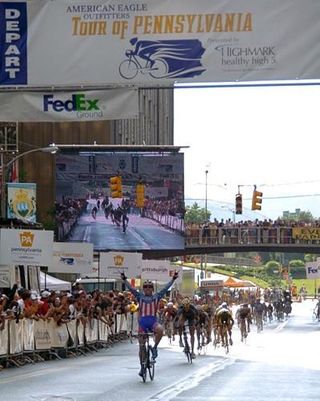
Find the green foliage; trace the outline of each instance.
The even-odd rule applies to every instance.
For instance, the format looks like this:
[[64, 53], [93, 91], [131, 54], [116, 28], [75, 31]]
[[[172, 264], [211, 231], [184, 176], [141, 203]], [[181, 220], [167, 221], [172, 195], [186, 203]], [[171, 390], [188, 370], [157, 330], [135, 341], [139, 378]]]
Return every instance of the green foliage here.
[[303, 267], [305, 266], [305, 262], [301, 260], [291, 260], [289, 263], [290, 268], [295, 267]]
[[296, 221], [304, 221], [308, 223], [313, 222], [314, 222], [315, 219], [310, 211], [301, 211], [294, 213], [290, 213], [290, 215], [288, 216], [281, 216], [278, 218], [285, 222]]
[[305, 254], [304, 257], [304, 262], [311, 262], [316, 261], [317, 256], [312, 254]]
[[206, 221], [210, 220], [211, 215], [210, 211], [207, 210], [207, 215], [205, 208], [201, 208], [196, 202], [191, 206], [187, 206], [186, 209], [185, 218], [184, 218], [186, 223], [188, 224], [192, 223], [196, 223], [200, 224]]

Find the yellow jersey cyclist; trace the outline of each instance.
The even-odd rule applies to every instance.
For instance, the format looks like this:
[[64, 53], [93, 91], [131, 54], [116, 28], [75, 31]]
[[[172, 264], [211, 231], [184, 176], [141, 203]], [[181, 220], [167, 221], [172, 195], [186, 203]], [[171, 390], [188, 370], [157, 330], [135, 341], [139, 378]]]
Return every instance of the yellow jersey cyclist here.
[[234, 320], [232, 316], [232, 313], [228, 306], [227, 302], [224, 302], [216, 309], [214, 317], [214, 324], [216, 332], [216, 338], [217, 342], [223, 341], [222, 330], [223, 330], [223, 326], [226, 325], [227, 331], [229, 335], [229, 341], [230, 345], [233, 345], [232, 334], [232, 329], [234, 322]]

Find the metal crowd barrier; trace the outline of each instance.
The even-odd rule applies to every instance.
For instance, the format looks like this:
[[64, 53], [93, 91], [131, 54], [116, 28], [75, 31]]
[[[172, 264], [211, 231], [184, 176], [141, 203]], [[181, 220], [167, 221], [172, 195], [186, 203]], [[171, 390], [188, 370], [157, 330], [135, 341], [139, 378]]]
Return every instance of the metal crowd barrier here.
[[[47, 359], [54, 358], [61, 359], [65, 357], [72, 356], [86, 355], [87, 352], [98, 351], [99, 348], [104, 348], [109, 346], [116, 341], [122, 340], [127, 338], [132, 326], [131, 318], [137, 320], [137, 314], [120, 314], [115, 315], [114, 323], [111, 327], [105, 323], [97, 319], [92, 319], [87, 322], [85, 326], [80, 320], [71, 320], [70, 322], [59, 325], [53, 320], [36, 320], [24, 318], [18, 321], [18, 323], [14, 320], [6, 320], [4, 329], [0, 331], [0, 364], [7, 366], [14, 365], [19, 367], [27, 363], [33, 363]], [[137, 327], [137, 321], [133, 324]]]

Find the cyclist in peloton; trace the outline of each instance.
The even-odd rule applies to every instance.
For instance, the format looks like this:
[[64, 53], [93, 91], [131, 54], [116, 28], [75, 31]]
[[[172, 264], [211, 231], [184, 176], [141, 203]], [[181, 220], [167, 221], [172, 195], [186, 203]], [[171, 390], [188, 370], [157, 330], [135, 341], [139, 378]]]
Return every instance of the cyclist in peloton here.
[[178, 319], [179, 335], [179, 343], [180, 347], [184, 347], [182, 336], [184, 325], [186, 321], [188, 322], [190, 335], [191, 339], [191, 356], [194, 360], [196, 357], [194, 351], [194, 347], [195, 337], [194, 339], [195, 329], [198, 317], [198, 312], [195, 306], [191, 304], [190, 298], [184, 298], [181, 304], [178, 309], [177, 315]]
[[232, 316], [232, 313], [228, 306], [227, 302], [224, 302], [216, 309], [214, 319], [214, 324], [216, 328], [218, 331], [219, 336], [221, 339], [220, 330], [221, 328], [224, 323], [226, 323], [229, 336], [229, 339], [230, 345], [233, 345], [232, 334], [232, 329], [234, 322], [234, 320]]
[[211, 324], [211, 320], [207, 312], [205, 312], [202, 305], [197, 305], [198, 315], [198, 317], [196, 327], [197, 336], [198, 344], [198, 349], [200, 349], [202, 345], [201, 342], [201, 328], [203, 327], [205, 331], [206, 335], [206, 344], [210, 343], [212, 341], [211, 336], [211, 332], [212, 328]]
[[175, 333], [176, 335], [174, 323], [177, 315], [177, 309], [172, 301], [168, 302], [164, 310], [163, 317], [164, 325], [166, 332], [172, 335], [172, 339], [174, 342], [175, 338]]
[[[156, 293], [153, 293], [154, 289], [153, 283], [148, 280], [143, 283], [143, 293], [137, 290], [130, 285], [124, 273], [121, 273], [121, 277], [125, 285], [135, 297], [139, 303], [139, 314], [138, 318], [139, 328], [139, 353], [140, 365], [142, 361], [142, 348], [145, 342], [145, 338], [143, 334], [150, 332], [150, 331], [154, 333], [154, 346], [152, 349], [152, 355], [153, 359], [156, 359], [158, 355], [157, 347], [160, 342], [163, 335], [163, 327], [158, 322], [157, 317], [157, 313], [159, 300], [165, 296], [165, 294], [170, 288], [178, 277], [178, 272], [176, 271], [173, 276], [172, 280], [166, 284], [162, 290]], [[140, 369], [139, 375], [142, 376], [142, 369]]]
[[250, 307], [248, 303], [244, 303], [240, 305], [238, 310], [237, 311], [236, 316], [238, 320], [238, 324], [240, 327], [240, 322], [243, 321], [245, 322], [247, 329], [247, 333], [251, 332], [250, 331], [250, 325], [252, 322], [251, 308]]

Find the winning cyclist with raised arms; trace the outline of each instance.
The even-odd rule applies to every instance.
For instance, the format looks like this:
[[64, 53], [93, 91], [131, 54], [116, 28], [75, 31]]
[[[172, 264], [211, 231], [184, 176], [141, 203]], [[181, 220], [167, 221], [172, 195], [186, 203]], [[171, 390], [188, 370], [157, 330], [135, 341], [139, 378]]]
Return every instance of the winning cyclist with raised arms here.
[[[165, 296], [165, 294], [170, 288], [178, 277], [178, 272], [176, 271], [173, 276], [172, 280], [168, 282], [162, 290], [154, 294], [154, 287], [152, 282], [148, 280], [143, 283], [143, 293], [132, 287], [127, 280], [124, 273], [121, 274], [121, 277], [129, 291], [133, 294], [139, 303], [139, 315], [138, 319], [139, 325], [139, 354], [140, 364], [142, 361], [142, 355], [141, 350], [145, 341], [143, 334], [150, 332], [154, 332], [154, 337], [155, 343], [152, 349], [152, 356], [154, 360], [158, 354], [157, 347], [164, 333], [163, 327], [158, 323], [157, 314], [159, 300]], [[138, 375], [142, 375], [141, 369]]]

